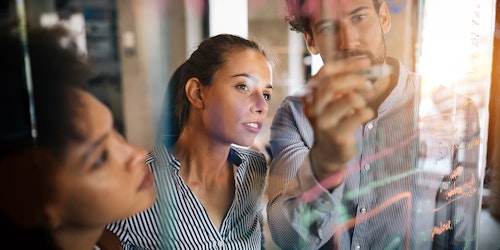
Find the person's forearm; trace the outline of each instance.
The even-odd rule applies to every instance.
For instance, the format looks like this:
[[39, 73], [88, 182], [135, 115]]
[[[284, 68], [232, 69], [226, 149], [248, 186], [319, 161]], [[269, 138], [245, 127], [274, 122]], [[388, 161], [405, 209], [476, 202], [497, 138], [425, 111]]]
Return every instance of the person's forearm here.
[[276, 245], [283, 249], [317, 249], [328, 241], [333, 234], [335, 211], [333, 203], [326, 202], [320, 198], [307, 203], [302, 201], [299, 197], [289, 197], [288, 193], [284, 193], [271, 201], [268, 205], [268, 222], [272, 237]]
[[333, 194], [320, 185], [314, 177], [309, 164], [309, 156], [303, 157], [302, 163], [296, 171], [296, 175], [290, 179], [286, 184], [282, 184], [282, 189], [278, 191], [278, 187], [274, 186], [282, 181], [278, 172], [287, 172], [282, 170], [291, 167], [291, 163], [299, 159], [294, 160], [287, 157], [281, 158], [279, 154], [278, 157], [274, 159], [269, 181], [270, 185], [270, 189], [275, 191], [270, 194], [268, 206], [268, 221], [270, 229], [274, 242], [283, 249], [316, 249], [325, 243], [332, 236], [334, 227], [336, 224], [336, 207], [341, 206], [340, 202], [340, 198], [342, 194], [342, 188], [337, 188]]
[[320, 152], [316, 152], [316, 148], [314, 146], [309, 153], [309, 163], [315, 178], [320, 184], [331, 192], [341, 184], [345, 178], [347, 164], [337, 164], [331, 161], [325, 160], [321, 157]]

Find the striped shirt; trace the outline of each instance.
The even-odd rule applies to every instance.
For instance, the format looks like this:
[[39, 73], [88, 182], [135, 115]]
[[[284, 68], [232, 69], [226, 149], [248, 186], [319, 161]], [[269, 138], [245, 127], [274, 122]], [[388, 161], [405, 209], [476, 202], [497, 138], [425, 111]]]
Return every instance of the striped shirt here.
[[[477, 175], [478, 147], [479, 126], [477, 110], [470, 100], [452, 95], [454, 102], [439, 102], [435, 99], [419, 99], [419, 79], [395, 59], [391, 59], [399, 66], [398, 84], [378, 109], [377, 117], [358, 128], [355, 133], [357, 149], [356, 155], [348, 164], [346, 177], [340, 186], [329, 192], [315, 179], [310, 166], [309, 151], [314, 142], [313, 130], [303, 112], [301, 98], [297, 96], [287, 97], [276, 111], [271, 129], [271, 143], [272, 158], [269, 181], [268, 222], [274, 242], [284, 249], [316, 249], [328, 243], [328, 249], [396, 249], [465, 248], [475, 243], [475, 216], [479, 208], [480, 182]], [[423, 111], [418, 108], [430, 103]]]
[[158, 143], [146, 160], [154, 174], [158, 192], [157, 202], [148, 210], [132, 217], [107, 226], [120, 237], [125, 249], [261, 249], [263, 245], [263, 218], [262, 211], [265, 206], [263, 197], [266, 180], [267, 168], [266, 160], [263, 154], [246, 148], [232, 146], [228, 159], [237, 166], [235, 184], [235, 197], [219, 229], [214, 226], [203, 206], [179, 175], [180, 164], [162, 143]]

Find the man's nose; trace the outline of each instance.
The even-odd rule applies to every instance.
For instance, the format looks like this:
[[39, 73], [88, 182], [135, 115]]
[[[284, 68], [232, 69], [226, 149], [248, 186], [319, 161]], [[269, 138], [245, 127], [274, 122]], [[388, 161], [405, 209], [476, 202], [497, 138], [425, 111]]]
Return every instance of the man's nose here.
[[359, 44], [359, 34], [356, 29], [352, 26], [347, 24], [342, 24], [344, 25], [339, 25], [341, 26], [338, 35], [339, 33], [339, 48], [342, 50], [347, 50], [356, 48]]

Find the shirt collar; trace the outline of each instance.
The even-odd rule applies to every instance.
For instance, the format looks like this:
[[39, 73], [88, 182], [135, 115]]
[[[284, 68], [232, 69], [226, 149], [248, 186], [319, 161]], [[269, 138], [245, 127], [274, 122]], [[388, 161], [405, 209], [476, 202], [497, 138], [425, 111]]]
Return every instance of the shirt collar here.
[[243, 163], [244, 158], [242, 154], [238, 150], [236, 145], [232, 145], [230, 149], [229, 155], [228, 156], [228, 160], [230, 160], [234, 165], [239, 166]]
[[399, 60], [394, 58], [389, 58], [396, 61], [399, 67], [397, 84], [389, 95], [382, 103], [379, 108], [378, 113], [382, 113], [397, 106], [402, 100], [406, 100], [409, 96], [415, 94], [415, 87], [412, 80], [414, 74], [409, 71]]
[[[170, 153], [164, 143], [160, 142], [155, 145], [154, 151], [150, 153], [151, 160], [150, 158], [145, 161], [154, 161], [158, 162], [159, 166], [169, 166], [177, 169], [178, 170], [180, 169], [180, 165], [179, 161], [175, 158], [173, 154]], [[229, 152], [228, 156], [228, 160], [236, 166], [240, 166], [244, 162], [244, 158], [242, 153], [237, 149], [240, 146], [232, 145]]]

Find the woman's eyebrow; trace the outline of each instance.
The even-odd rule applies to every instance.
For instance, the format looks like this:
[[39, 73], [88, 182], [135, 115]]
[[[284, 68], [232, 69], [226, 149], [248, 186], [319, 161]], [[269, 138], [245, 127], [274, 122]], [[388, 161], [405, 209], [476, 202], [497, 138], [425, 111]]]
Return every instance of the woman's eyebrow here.
[[[231, 77], [244, 77], [250, 79], [251, 81], [256, 82], [258, 81], [258, 78], [249, 74], [245, 73], [241, 73], [241, 74], [232, 75]], [[269, 83], [266, 87], [266, 88], [271, 89], [273, 89], [272, 85], [270, 84]]]
[[257, 81], [257, 78], [256, 77], [246, 73], [243, 73], [234, 75], [230, 76], [232, 77], [244, 77], [249, 79], [253, 81]]

